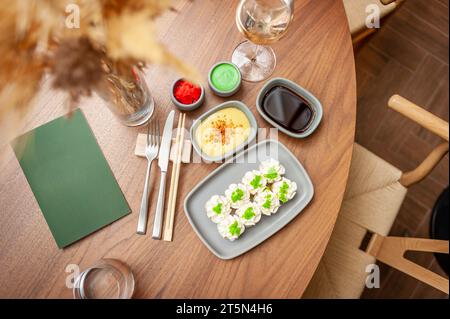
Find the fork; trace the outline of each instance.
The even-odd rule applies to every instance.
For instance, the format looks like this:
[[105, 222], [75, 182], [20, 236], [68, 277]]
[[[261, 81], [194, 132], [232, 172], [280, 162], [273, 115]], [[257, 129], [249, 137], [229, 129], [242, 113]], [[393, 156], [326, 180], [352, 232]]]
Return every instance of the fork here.
[[148, 126], [147, 131], [147, 143], [145, 151], [145, 156], [148, 162], [144, 188], [143, 194], [141, 202], [140, 212], [138, 224], [136, 233], [142, 235], [146, 233], [148, 213], [149, 182], [150, 175], [151, 171], [152, 161], [157, 157], [159, 149], [160, 139], [160, 131], [158, 122], [151, 121]]

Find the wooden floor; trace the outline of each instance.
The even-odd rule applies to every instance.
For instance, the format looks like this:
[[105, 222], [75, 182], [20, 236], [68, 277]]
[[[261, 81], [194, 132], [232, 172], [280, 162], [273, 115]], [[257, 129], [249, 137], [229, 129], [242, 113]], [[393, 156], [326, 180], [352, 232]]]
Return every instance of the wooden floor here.
[[[378, 155], [404, 171], [414, 168], [441, 140], [387, 108], [386, 103], [392, 94], [397, 93], [422, 106], [445, 120], [449, 121], [449, 51], [448, 47], [449, 35], [449, 19], [448, 12], [449, 0], [406, 0], [405, 4], [382, 24], [382, 28], [357, 51], [356, 62], [358, 89], [358, 108], [357, 141]], [[428, 237], [430, 212], [437, 197], [448, 184], [449, 168], [448, 155], [425, 181], [411, 188], [391, 232], [392, 235], [419, 237]], [[384, 265], [380, 265], [381, 273], [381, 288], [364, 291], [363, 298], [446, 298], [444, 294]], [[435, 271], [442, 272], [431, 254], [410, 255], [410, 258]]]

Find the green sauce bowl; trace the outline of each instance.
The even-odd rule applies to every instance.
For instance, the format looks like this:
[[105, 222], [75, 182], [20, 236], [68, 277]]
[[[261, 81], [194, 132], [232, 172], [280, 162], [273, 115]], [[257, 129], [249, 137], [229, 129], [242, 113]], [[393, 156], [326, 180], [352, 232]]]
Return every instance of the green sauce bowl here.
[[241, 86], [242, 81], [242, 77], [240, 71], [238, 67], [232, 63], [226, 61], [222, 61], [214, 65], [210, 70], [208, 77], [208, 82], [211, 89], [216, 95], [223, 97], [228, 97], [233, 95], [238, 92]]

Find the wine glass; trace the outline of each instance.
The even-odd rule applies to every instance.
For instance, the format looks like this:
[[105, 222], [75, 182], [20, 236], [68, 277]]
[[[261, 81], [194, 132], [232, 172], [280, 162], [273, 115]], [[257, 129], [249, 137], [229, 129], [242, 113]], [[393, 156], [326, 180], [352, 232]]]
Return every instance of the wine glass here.
[[238, 29], [248, 40], [243, 42], [237, 46], [232, 55], [232, 61], [241, 71], [243, 79], [250, 82], [257, 82], [265, 80], [271, 75], [275, 68], [276, 64], [276, 57], [272, 48], [266, 45], [276, 42], [286, 34], [289, 25], [292, 20], [293, 14], [294, 0], [241, 0], [238, 6], [236, 14], [236, 21]]

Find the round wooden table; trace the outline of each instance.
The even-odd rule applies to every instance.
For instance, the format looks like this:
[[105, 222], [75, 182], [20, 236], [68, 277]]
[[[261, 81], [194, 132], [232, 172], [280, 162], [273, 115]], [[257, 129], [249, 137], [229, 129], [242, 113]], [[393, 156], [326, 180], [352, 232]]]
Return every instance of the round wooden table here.
[[[356, 90], [353, 49], [342, 1], [330, 0], [296, 0], [294, 20], [286, 37], [273, 46], [279, 62], [273, 75], [291, 79], [309, 90], [321, 100], [324, 108], [324, 119], [316, 133], [307, 139], [299, 140], [280, 134], [279, 138], [298, 158], [309, 173], [315, 187], [315, 196], [308, 208], [278, 233], [251, 251], [231, 261], [219, 260], [205, 247], [192, 229], [183, 212], [183, 201], [186, 194], [218, 165], [190, 164], [182, 166], [177, 205], [174, 234], [174, 241], [170, 243], [151, 239], [151, 234], [140, 236], [135, 234], [145, 173], [146, 161], [133, 155], [137, 132], [144, 132], [146, 128], [127, 128], [117, 122], [101, 100], [95, 97], [81, 101], [81, 106], [133, 212], [129, 215], [63, 250], [58, 249], [23, 173], [9, 146], [1, 150], [3, 158], [0, 164], [0, 297], [45, 297], [72, 298], [72, 290], [66, 287], [67, 265], [76, 263], [82, 270], [102, 258], [116, 258], [127, 263], [133, 270], [137, 284], [135, 294], [136, 298], [242, 298], [299, 298], [307, 286], [323, 254], [339, 211], [348, 176], [355, 130]], [[235, 25], [235, 9], [238, 1], [192, 1], [179, 0], [174, 3], [179, 13], [167, 12], [158, 22], [162, 41], [181, 58], [195, 66], [206, 76], [209, 69], [216, 61], [229, 60], [235, 46], [243, 40]], [[169, 98], [170, 85], [177, 76], [175, 72], [156, 66], [150, 68], [147, 75], [148, 84], [157, 104], [156, 116], [163, 121], [173, 106]], [[45, 82], [36, 107], [22, 131], [28, 130], [66, 113], [63, 95], [50, 89]], [[233, 99], [242, 100], [251, 108], [261, 127], [269, 127], [255, 110], [256, 95], [263, 84], [244, 83], [243, 88]], [[202, 108], [187, 116], [189, 124], [203, 112], [225, 100], [214, 96], [208, 91], [206, 102]], [[150, 197], [149, 229], [151, 230], [156, 202], [157, 190], [156, 186]], [[157, 185], [159, 177], [154, 168], [151, 183]]]

